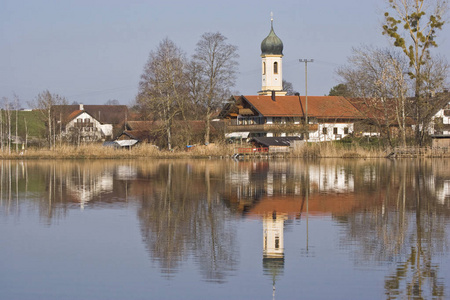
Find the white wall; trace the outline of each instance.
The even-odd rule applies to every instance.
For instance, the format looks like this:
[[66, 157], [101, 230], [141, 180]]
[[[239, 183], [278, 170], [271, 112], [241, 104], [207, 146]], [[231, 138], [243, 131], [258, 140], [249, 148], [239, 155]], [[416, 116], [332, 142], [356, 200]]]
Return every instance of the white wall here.
[[[354, 131], [354, 123], [322, 123], [318, 125], [318, 130], [310, 133], [309, 137], [309, 141], [314, 142], [319, 142], [337, 140], [341, 139], [350, 134]], [[322, 133], [324, 128], [328, 129], [326, 134]], [[345, 128], [348, 128], [348, 132], [346, 135], [344, 132]], [[337, 128], [337, 134], [334, 134], [334, 128]]]
[[83, 123], [85, 119], [89, 119], [92, 124], [93, 122], [93, 125], [99, 132], [102, 136], [111, 137], [112, 137], [113, 132], [113, 128], [112, 124], [102, 124], [99, 122], [94, 118], [87, 113], [83, 112], [74, 119], [69, 122], [66, 126], [66, 133], [69, 133], [70, 128], [75, 127], [78, 119], [81, 119]]

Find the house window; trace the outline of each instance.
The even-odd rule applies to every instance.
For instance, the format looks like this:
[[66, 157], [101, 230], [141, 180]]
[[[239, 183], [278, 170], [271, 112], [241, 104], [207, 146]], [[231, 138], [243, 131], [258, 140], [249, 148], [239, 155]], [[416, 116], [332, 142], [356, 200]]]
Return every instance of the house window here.
[[333, 134], [336, 135], [338, 134], [338, 129], [339, 128], [335, 127], [333, 129]]
[[322, 132], [325, 136], [327, 133], [327, 128], [325, 127], [323, 129], [322, 127]]
[[278, 74], [278, 63], [276, 62], [274, 62], [273, 69], [274, 70], [274, 74]]
[[344, 129], [344, 134], [348, 134], [349, 133], [349, 129], [350, 128], [346, 127]]
[[265, 75], [266, 73], [266, 64], [267, 63], [263, 62], [263, 70], [262, 74]]

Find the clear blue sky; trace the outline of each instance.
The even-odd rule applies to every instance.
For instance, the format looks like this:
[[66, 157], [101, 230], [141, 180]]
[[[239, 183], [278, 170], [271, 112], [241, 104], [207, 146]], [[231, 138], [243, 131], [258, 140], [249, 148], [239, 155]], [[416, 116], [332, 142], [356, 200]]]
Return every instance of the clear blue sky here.
[[[172, 40], [190, 56], [201, 35], [206, 32], [220, 32], [239, 48], [239, 73], [235, 90], [241, 94], [252, 95], [261, 89], [260, 44], [270, 31], [270, 11], [274, 12], [274, 30], [284, 43], [283, 77], [294, 84], [294, 89], [304, 94], [304, 65], [298, 62], [298, 58], [312, 58], [316, 61], [308, 66], [308, 95], [325, 95], [338, 81], [334, 70], [346, 62], [352, 48], [365, 44], [383, 47], [388, 45], [388, 39], [381, 35], [381, 22], [385, 4], [383, 0], [271, 0], [247, 1], [239, 0], [217, 1], [211, 0], [191, 1], [83, 0], [1, 0], [0, 8], [0, 97], [12, 97], [14, 93], [19, 96], [23, 107], [45, 89], [66, 97], [70, 103], [74, 101], [86, 104], [103, 104], [110, 99], [117, 99], [122, 104], [130, 104], [136, 96], [139, 79], [150, 51], [155, 49], [161, 40], [166, 37]], [[450, 58], [450, 24], [439, 34], [439, 52]]]

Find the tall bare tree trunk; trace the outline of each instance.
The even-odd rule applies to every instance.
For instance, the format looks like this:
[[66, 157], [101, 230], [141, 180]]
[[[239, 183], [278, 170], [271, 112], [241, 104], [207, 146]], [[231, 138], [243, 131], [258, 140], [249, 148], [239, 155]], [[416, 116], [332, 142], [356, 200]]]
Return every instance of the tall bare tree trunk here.
[[49, 139], [49, 148], [52, 149], [52, 132], [51, 115], [51, 111], [49, 107], [47, 114], [48, 112], [48, 124], [49, 136], [48, 141]]
[[28, 130], [26, 118], [24, 118], [25, 134], [25, 144], [23, 145], [25, 145], [24, 149], [25, 147], [24, 151], [25, 149], [25, 152], [28, 147]]
[[11, 115], [10, 106], [8, 105], [7, 115], [8, 117], [8, 153], [11, 154]]
[[18, 108], [16, 104], [15, 124], [15, 133], [16, 149], [16, 154], [18, 151]]
[[210, 129], [211, 113], [211, 109], [209, 105], [207, 108], [205, 124], [205, 144], [208, 145], [210, 141]]
[[3, 147], [4, 140], [3, 127], [3, 110], [0, 109], [0, 148], [2, 153], [4, 149], [3, 150], [4, 145]]

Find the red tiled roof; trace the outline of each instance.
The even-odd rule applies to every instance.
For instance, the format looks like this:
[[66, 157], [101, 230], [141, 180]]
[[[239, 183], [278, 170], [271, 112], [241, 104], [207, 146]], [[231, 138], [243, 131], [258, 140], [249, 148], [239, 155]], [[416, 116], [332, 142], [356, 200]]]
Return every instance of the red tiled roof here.
[[[306, 104], [306, 100], [305, 96], [276, 96], [275, 101], [269, 96], [259, 96], [242, 96], [242, 100], [247, 102], [257, 110], [261, 114], [264, 116], [279, 117], [303, 117], [305, 112]], [[308, 117], [324, 118], [331, 119], [363, 119], [362, 115], [346, 98], [338, 96], [308, 96]]]
[[70, 115], [67, 116], [67, 120], [70, 121], [74, 119], [84, 111], [80, 110], [75, 110], [77, 111], [73, 111]]

